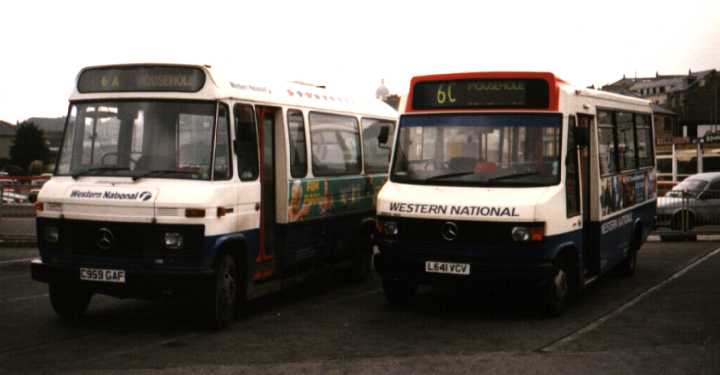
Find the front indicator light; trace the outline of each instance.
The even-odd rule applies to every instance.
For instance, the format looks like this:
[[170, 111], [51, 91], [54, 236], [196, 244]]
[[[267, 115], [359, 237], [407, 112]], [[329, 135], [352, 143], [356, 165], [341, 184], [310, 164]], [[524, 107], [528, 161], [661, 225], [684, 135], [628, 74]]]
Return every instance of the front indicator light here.
[[534, 227], [530, 229], [530, 240], [532, 241], [536, 241], [538, 242], [543, 240], [544, 238], [544, 226], [540, 226], [542, 227]]

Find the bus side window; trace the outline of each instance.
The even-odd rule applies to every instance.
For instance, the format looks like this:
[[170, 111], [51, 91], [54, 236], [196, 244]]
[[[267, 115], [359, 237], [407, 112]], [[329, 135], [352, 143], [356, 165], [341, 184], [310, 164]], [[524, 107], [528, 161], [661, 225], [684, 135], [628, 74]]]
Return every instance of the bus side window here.
[[637, 139], [638, 167], [647, 167], [653, 165], [653, 145], [652, 134], [650, 126], [650, 120], [648, 115], [644, 115], [635, 114], [635, 120]]
[[603, 111], [598, 111], [598, 129], [599, 159], [601, 176], [602, 175], [612, 174], [617, 172], [615, 140], [613, 124], [612, 113]]
[[312, 163], [313, 172], [316, 177], [357, 174], [361, 173], [361, 149], [358, 122], [356, 117], [311, 112], [309, 117], [312, 151]]
[[298, 110], [288, 110], [287, 115], [289, 142], [290, 169], [292, 178], [301, 178], [306, 176], [307, 172], [307, 158], [304, 120], [302, 112]]
[[216, 137], [214, 168], [214, 180], [226, 180], [231, 178], [232, 174], [230, 166], [231, 160], [229, 145], [229, 128], [228, 109], [225, 105], [221, 105], [219, 109]]
[[620, 170], [636, 169], [636, 167], [635, 133], [633, 127], [633, 114], [628, 112], [617, 112], [616, 115], [617, 137], [617, 143], [619, 155], [619, 166]]
[[235, 150], [237, 155], [239, 176], [242, 181], [248, 181], [257, 179], [259, 173], [258, 158], [258, 143], [254, 112], [252, 106], [244, 104], [236, 104], [234, 108], [235, 126], [236, 131]]
[[566, 192], [566, 204], [567, 216], [568, 218], [580, 215], [579, 202], [579, 184], [577, 159], [577, 152], [575, 136], [576, 121], [574, 115], [570, 115], [568, 118], [568, 125], [567, 144], [565, 164], [566, 170], [566, 178], [565, 182]]

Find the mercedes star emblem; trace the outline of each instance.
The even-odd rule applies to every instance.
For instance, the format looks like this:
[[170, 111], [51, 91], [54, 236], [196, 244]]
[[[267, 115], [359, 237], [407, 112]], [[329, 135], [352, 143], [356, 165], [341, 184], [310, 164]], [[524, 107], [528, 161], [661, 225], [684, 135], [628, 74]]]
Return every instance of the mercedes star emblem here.
[[96, 243], [99, 248], [103, 250], [109, 250], [113, 245], [114, 237], [111, 231], [107, 228], [102, 227], [98, 230]]
[[457, 224], [453, 222], [445, 222], [442, 226], [441, 230], [441, 234], [444, 239], [448, 241], [452, 241], [456, 239], [459, 233]]

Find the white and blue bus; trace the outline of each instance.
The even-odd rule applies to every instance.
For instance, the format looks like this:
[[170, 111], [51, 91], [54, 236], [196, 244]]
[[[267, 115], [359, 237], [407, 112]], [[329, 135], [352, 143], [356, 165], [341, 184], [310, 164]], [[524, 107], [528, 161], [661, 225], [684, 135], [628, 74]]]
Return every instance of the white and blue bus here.
[[94, 292], [121, 297], [150, 297], [162, 295], [190, 295], [207, 310], [209, 320], [218, 327], [228, 324], [247, 299], [278, 288], [323, 265], [348, 265], [351, 278], [362, 279], [370, 272], [376, 194], [386, 179], [390, 151], [378, 143], [378, 134], [394, 129], [398, 113], [386, 104], [371, 97], [366, 100], [335, 94], [321, 87], [297, 83], [272, 86], [222, 80], [206, 65], [135, 64], [87, 67], [80, 72], [70, 102], [62, 146], [54, 175], [42, 188], [36, 206], [40, 258], [32, 263], [33, 279], [48, 283], [51, 304], [60, 317], [77, 318], [84, 313]]
[[548, 72], [483, 72], [422, 76], [413, 78], [404, 113], [396, 131], [389, 180], [378, 194], [378, 248], [374, 264], [382, 278], [385, 295], [391, 303], [408, 302], [420, 284], [484, 281], [500, 278], [524, 280], [540, 288], [544, 308], [555, 315], [564, 309], [568, 297], [613, 268], [632, 276], [636, 267], [637, 253], [655, 224], [656, 188], [651, 107], [649, 101], [571, 86]]

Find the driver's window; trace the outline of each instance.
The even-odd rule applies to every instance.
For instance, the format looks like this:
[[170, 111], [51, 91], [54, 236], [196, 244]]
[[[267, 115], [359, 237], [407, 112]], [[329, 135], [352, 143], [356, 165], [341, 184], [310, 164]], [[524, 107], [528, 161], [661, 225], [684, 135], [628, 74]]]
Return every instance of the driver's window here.
[[244, 181], [256, 180], [259, 174], [258, 157], [258, 140], [254, 112], [252, 106], [244, 104], [236, 104], [234, 107], [235, 129], [236, 136], [235, 149], [237, 157], [237, 166], [240, 179]]
[[221, 105], [219, 109], [216, 136], [214, 167], [214, 180], [225, 180], [230, 179], [232, 174], [230, 164], [229, 130], [228, 111], [226, 106]]

